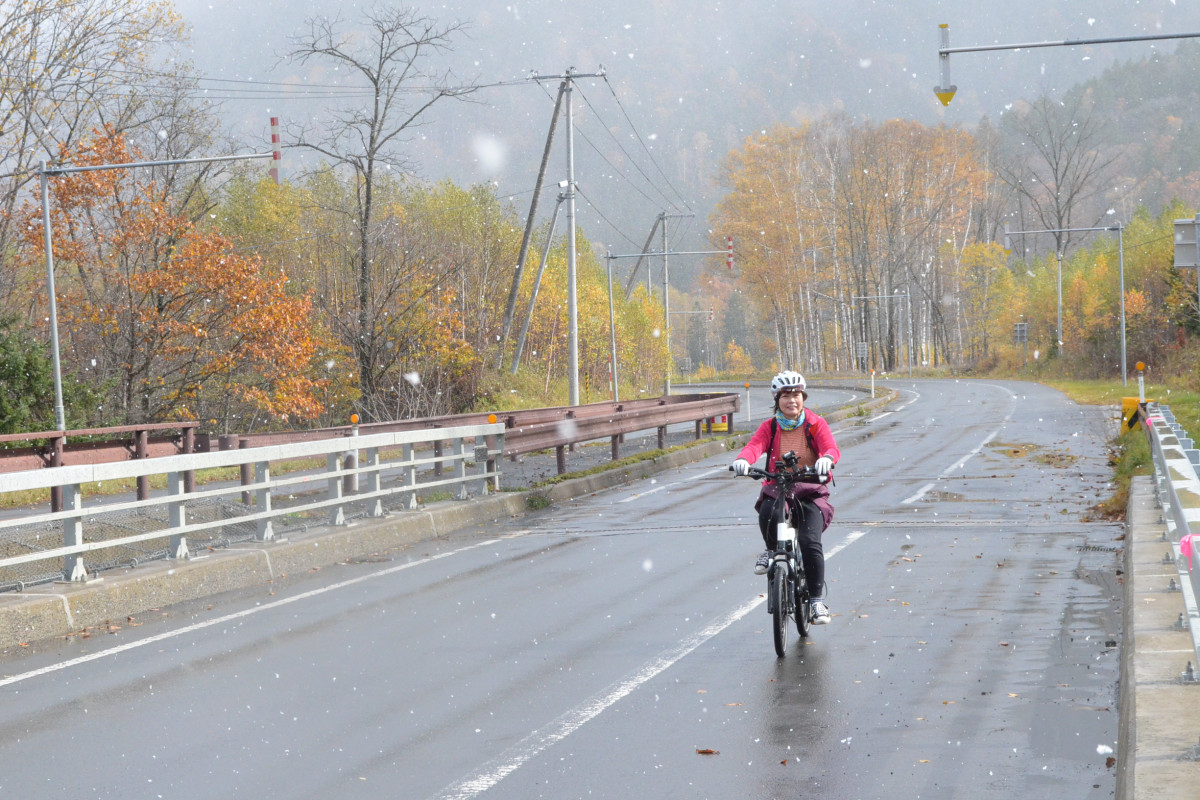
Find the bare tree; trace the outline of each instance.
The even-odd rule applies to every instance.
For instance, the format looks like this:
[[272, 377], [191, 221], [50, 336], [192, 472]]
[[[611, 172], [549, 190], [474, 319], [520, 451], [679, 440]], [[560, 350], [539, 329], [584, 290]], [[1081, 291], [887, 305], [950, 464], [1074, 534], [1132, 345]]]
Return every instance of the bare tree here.
[[408, 8], [385, 6], [368, 10], [362, 14], [363, 31], [343, 31], [348, 25], [340, 18], [314, 17], [307, 22], [308, 31], [294, 38], [294, 47], [288, 57], [295, 63], [321, 62], [346, 71], [366, 84], [367, 102], [333, 112], [330, 122], [321, 129], [300, 129], [294, 132], [297, 145], [319, 153], [331, 163], [351, 170], [355, 180], [353, 207], [346, 210], [357, 232], [356, 252], [352, 254], [357, 292], [354, 324], [344, 334], [357, 362], [364, 409], [371, 409], [383, 375], [384, 340], [376, 281], [385, 276], [389, 266], [376, 258], [387, 254], [373, 237], [377, 213], [375, 191], [382, 174], [394, 169], [393, 177], [408, 167], [398, 148], [422, 121], [427, 111], [442, 98], [467, 96], [473, 88], [451, 85], [449, 73], [435, 71], [428, 65], [432, 55], [449, 50], [451, 38], [465, 26], [457, 22], [443, 25]]
[[1044, 95], [1027, 108], [1008, 116], [1003, 126], [1010, 146], [1007, 160], [996, 165], [998, 174], [1013, 190], [1023, 218], [1026, 210], [1043, 230], [1053, 230], [1056, 252], [1064, 253], [1073, 235], [1062, 229], [1094, 226], [1103, 216], [1103, 208], [1093, 217], [1080, 221], [1078, 214], [1088, 213], [1086, 203], [1103, 192], [1106, 172], [1116, 159], [1116, 155], [1101, 152], [1101, 120], [1088, 92], [1077, 92], [1060, 101]]

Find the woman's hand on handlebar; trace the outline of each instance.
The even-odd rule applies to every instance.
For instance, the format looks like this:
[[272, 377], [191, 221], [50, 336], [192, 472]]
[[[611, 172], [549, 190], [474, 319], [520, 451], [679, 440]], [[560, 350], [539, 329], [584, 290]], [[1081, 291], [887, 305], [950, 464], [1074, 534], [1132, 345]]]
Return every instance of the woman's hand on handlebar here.
[[750, 462], [744, 459], [739, 458], [733, 462], [730, 468], [731, 471], [740, 476], [744, 476], [748, 475], [751, 468]]

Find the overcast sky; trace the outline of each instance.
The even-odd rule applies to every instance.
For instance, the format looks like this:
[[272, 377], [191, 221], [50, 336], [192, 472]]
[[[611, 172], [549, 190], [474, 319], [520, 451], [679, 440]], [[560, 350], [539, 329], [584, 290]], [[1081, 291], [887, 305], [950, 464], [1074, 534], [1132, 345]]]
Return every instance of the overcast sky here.
[[[676, 228], [681, 237], [701, 235], [720, 188], [714, 182], [718, 161], [751, 132], [835, 109], [873, 119], [901, 117], [973, 127], [983, 115], [1000, 116], [1011, 104], [1094, 77], [1115, 60], [1138, 60], [1160, 48], [1173, 51], [1176, 40], [953, 55], [952, 78], [960, 92], [948, 109], [941, 106], [931, 91], [939, 79], [938, 23], [949, 23], [951, 46], [1025, 43], [1200, 31], [1200, 2], [1193, 0], [1014, 0], [998, 3], [928, 0], [737, 0], [606, 0], [584, 4], [573, 0], [463, 0], [457, 3], [412, 3], [419, 11], [442, 22], [465, 21], [470, 27], [440, 63], [463, 78], [489, 83], [575, 68], [584, 73], [604, 68], [608, 81], [580, 81], [576, 125], [587, 141], [577, 142], [577, 180], [595, 206], [580, 208], [580, 220], [591, 236], [618, 251], [641, 244], [659, 210], [691, 209], [698, 215]], [[553, 84], [525, 83], [482, 91], [472, 102], [438, 105], [419, 135], [405, 146], [424, 179], [450, 178], [464, 185], [489, 181], [527, 208], [553, 104]], [[176, 5], [194, 31], [189, 54], [196, 67], [209, 78], [247, 82], [309, 81], [359, 83], [327, 73], [303, 72], [278, 58], [319, 5], [293, 0], [182, 0]], [[225, 124], [247, 139], [263, 137], [271, 114], [290, 120], [317, 119], [330, 101], [281, 91], [225, 100]], [[552, 163], [551, 184], [566, 176], [561, 136]], [[330, 2], [329, 11], [354, 20], [355, 6]], [[546, 195], [541, 208], [549, 215], [553, 195]], [[211, 84], [214, 96], [233, 84]]]

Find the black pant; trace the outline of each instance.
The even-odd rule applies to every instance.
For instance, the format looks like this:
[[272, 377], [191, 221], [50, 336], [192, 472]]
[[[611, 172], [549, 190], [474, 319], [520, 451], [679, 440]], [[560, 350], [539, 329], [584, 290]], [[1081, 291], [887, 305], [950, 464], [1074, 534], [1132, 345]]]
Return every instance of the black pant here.
[[[819, 508], [810, 500], [793, 500], [790, 520], [797, 531], [797, 546], [800, 552], [810, 595], [818, 599], [824, 597], [824, 556], [821, 538], [824, 528], [824, 520]], [[763, 498], [759, 508], [759, 525], [767, 550], [774, 550], [777, 544], [776, 531], [773, 521], [777, 515], [782, 518], [782, 499]]]

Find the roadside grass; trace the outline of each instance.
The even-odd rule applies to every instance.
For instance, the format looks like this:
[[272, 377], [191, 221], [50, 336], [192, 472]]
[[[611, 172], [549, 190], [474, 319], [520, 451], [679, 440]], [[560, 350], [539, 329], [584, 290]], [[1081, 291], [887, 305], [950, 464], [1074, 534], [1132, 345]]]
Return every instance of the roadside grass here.
[[[1096, 513], [1104, 518], [1115, 520], [1123, 519], [1128, 502], [1130, 482], [1135, 475], [1153, 475], [1153, 467], [1148, 439], [1141, 426], [1123, 434], [1115, 432], [1110, 444], [1111, 450], [1110, 463], [1114, 469], [1113, 479], [1114, 487], [1112, 495], [1095, 507]], [[1063, 392], [1080, 404], [1120, 406], [1123, 398], [1139, 396], [1136, 380], [1124, 386], [1115, 381], [1045, 380], [1045, 384]], [[1184, 429], [1190, 433], [1200, 432], [1200, 394], [1169, 382], [1144, 385], [1145, 398], [1168, 406]]]

